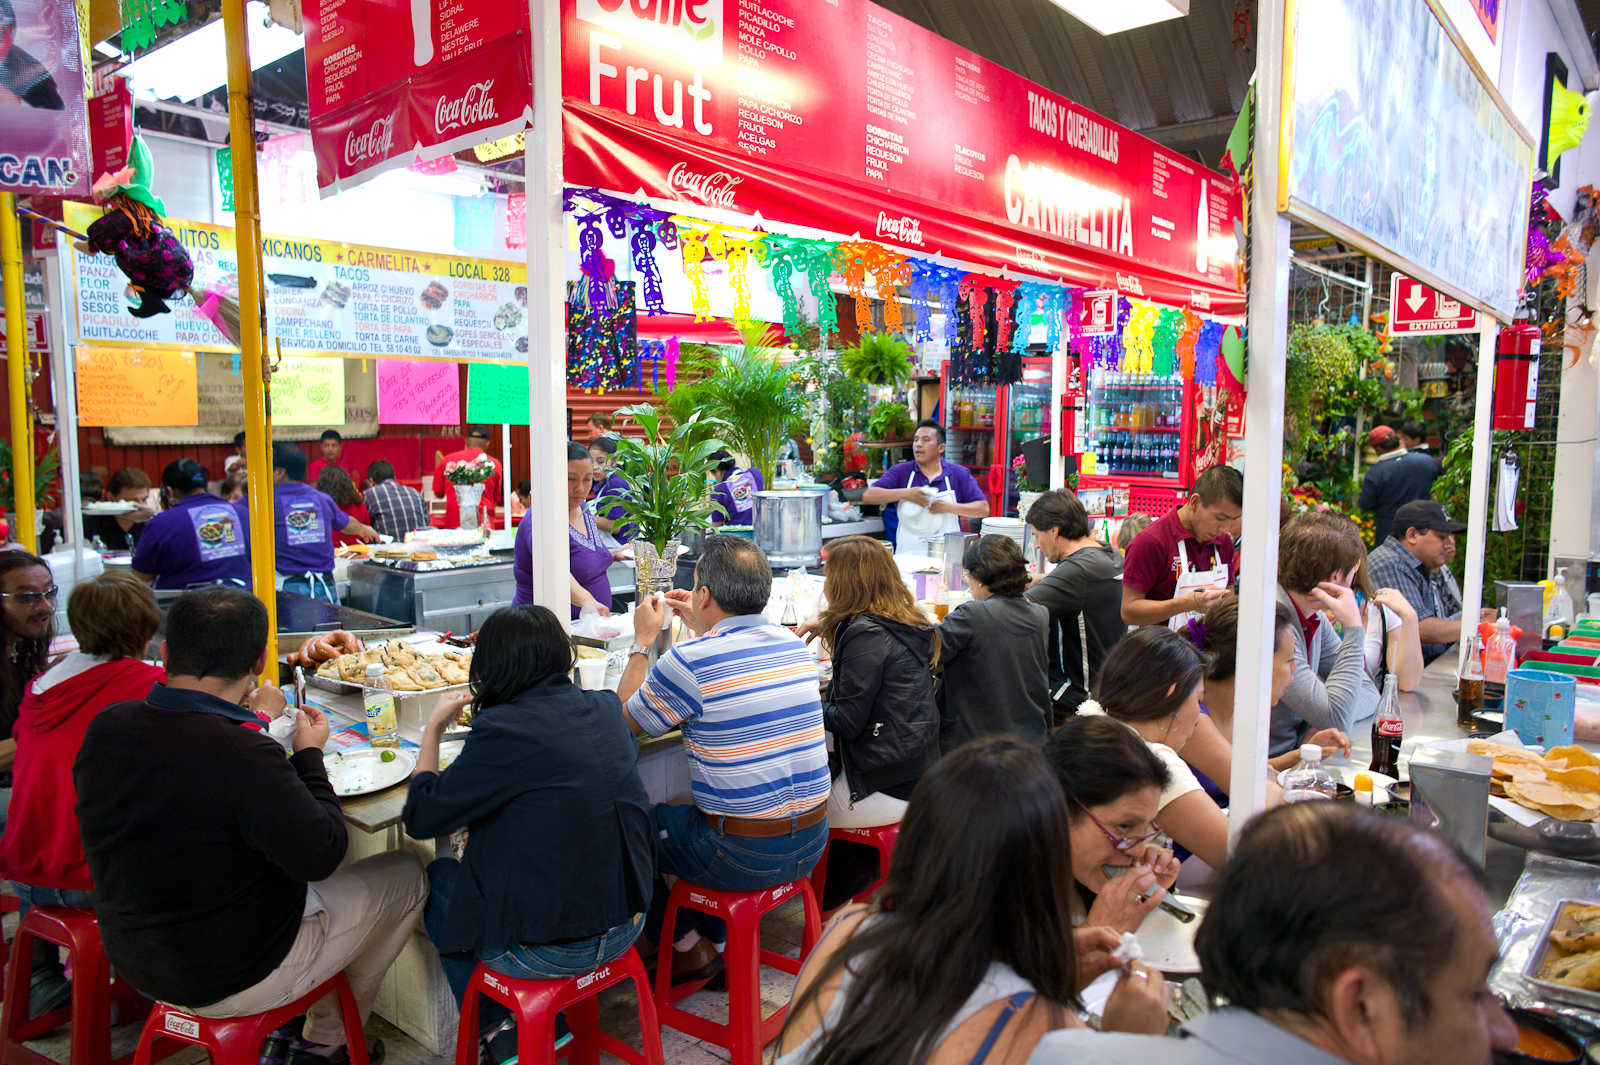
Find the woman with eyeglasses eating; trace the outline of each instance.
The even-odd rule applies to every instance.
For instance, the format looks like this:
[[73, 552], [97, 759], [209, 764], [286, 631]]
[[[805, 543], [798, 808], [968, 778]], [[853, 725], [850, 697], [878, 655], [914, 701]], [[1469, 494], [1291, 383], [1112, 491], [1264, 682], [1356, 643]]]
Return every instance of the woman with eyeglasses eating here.
[[1076, 716], [1053, 735], [1044, 752], [1067, 797], [1072, 865], [1083, 924], [1110, 928], [1117, 932], [1135, 932], [1176, 880], [1180, 862], [1154, 842], [1160, 831], [1156, 824], [1161, 798], [1173, 779], [1166, 765], [1130, 727], [1103, 715], [1082, 715]]

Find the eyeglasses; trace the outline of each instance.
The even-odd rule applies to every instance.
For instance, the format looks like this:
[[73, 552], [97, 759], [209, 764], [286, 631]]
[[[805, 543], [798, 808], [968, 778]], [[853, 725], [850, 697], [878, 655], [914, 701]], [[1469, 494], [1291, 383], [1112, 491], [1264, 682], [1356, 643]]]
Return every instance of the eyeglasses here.
[[16, 598], [21, 604], [33, 605], [45, 600], [54, 602], [60, 589], [53, 585], [41, 592], [7, 593], [0, 592], [0, 597]]
[[1095, 825], [1110, 844], [1118, 851], [1127, 851], [1139, 845], [1147, 843], [1161, 835], [1161, 829], [1156, 829], [1142, 835], [1129, 837], [1116, 835], [1104, 824], [1096, 818], [1082, 802], [1075, 799], [1073, 801]]

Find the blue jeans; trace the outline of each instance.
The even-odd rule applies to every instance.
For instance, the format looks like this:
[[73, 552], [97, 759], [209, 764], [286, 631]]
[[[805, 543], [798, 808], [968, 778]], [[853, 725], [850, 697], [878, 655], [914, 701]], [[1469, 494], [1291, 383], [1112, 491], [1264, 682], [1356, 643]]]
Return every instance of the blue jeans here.
[[19, 913], [24, 914], [34, 905], [54, 907], [93, 909], [91, 892], [73, 889], [59, 889], [27, 885], [12, 881], [12, 886], [19, 899]]
[[[440, 954], [442, 967], [459, 1007], [478, 961], [494, 971], [514, 978], [537, 980], [564, 979], [584, 975], [624, 954], [633, 944], [645, 919], [642, 914], [597, 936], [558, 944], [525, 944]], [[437, 858], [427, 868], [431, 891], [423, 915], [424, 927], [435, 944], [442, 938], [446, 915], [460, 865], [456, 858]], [[510, 1014], [503, 1006], [486, 998], [480, 1000], [480, 1034], [494, 1030]]]
[[337, 604], [338, 600], [331, 573], [325, 574], [314, 574], [315, 580], [305, 575], [285, 576], [281, 587], [282, 591], [300, 594], [322, 601]]
[[[804, 878], [820, 858], [828, 841], [827, 821], [781, 836], [754, 839], [716, 831], [696, 806], [658, 803], [650, 808], [657, 873], [674, 875], [704, 888], [740, 892], [755, 891]], [[676, 915], [673, 939], [677, 940], [698, 924], [702, 933], [717, 942], [725, 940], [725, 925], [720, 919], [682, 909]], [[657, 941], [665, 913], [667, 890], [658, 877], [655, 898], [644, 930], [648, 941]]]

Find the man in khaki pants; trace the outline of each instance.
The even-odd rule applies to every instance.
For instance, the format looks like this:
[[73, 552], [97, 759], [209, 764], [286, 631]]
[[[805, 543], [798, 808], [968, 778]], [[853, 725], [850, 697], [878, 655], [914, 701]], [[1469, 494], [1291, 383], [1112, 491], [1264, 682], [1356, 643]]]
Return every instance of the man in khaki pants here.
[[[105, 950], [115, 969], [144, 994], [209, 1018], [256, 1014], [293, 1001], [342, 970], [350, 981], [364, 1023], [386, 971], [400, 952], [423, 908], [428, 884], [418, 859], [407, 853], [383, 853], [339, 869], [348, 844], [344, 819], [321, 756], [329, 729], [325, 715], [314, 709], [298, 714], [290, 758], [262, 728], [286, 709], [281, 691], [254, 681], [270, 660], [266, 610], [258, 600], [243, 590], [218, 587], [187, 593], [170, 605], [162, 654], [169, 675], [141, 701], [112, 704], [92, 721], [74, 766], [78, 813]], [[341, 1065], [349, 1060], [337, 999], [329, 995], [312, 1007], [288, 1060], [296, 1065]], [[372, 1065], [382, 1062], [382, 1043], [369, 1040]]]

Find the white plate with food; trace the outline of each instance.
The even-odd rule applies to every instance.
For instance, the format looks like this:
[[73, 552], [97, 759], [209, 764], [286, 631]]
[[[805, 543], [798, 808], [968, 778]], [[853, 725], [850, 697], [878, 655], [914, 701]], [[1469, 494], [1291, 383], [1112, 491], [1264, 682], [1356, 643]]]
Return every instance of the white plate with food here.
[[1143, 964], [1162, 973], [1182, 975], [1200, 972], [1200, 964], [1194, 949], [1194, 940], [1208, 905], [1207, 901], [1189, 895], [1175, 894], [1175, 898], [1197, 914], [1196, 919], [1185, 923], [1159, 907], [1147, 915], [1137, 933], [1139, 943], [1144, 953]]
[[131, 513], [139, 509], [139, 505], [130, 501], [97, 501], [83, 504], [81, 509], [83, 514], [90, 515], [119, 515]]
[[409, 750], [393, 748], [370, 748], [331, 752], [325, 759], [327, 773], [337, 795], [344, 797], [363, 795], [386, 789], [407, 779], [415, 768], [415, 755]]

